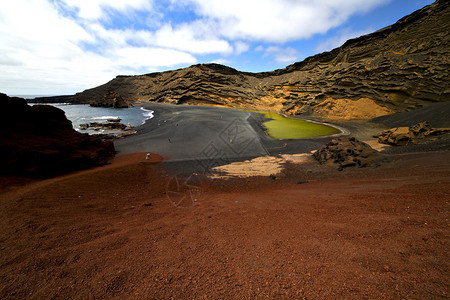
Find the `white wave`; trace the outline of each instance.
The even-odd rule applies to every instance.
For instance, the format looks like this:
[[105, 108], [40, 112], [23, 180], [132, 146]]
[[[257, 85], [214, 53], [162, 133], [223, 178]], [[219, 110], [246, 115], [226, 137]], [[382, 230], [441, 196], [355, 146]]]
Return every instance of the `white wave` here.
[[154, 111], [146, 109], [142, 107], [139, 108], [144, 111], [143, 115], [144, 117], [144, 121], [143, 119], [142, 125], [145, 124], [145, 121], [154, 117], [153, 112], [154, 114]]
[[121, 118], [118, 116], [100, 116], [98, 117], [90, 117], [86, 119], [90, 119], [97, 120], [103, 120], [114, 119]]

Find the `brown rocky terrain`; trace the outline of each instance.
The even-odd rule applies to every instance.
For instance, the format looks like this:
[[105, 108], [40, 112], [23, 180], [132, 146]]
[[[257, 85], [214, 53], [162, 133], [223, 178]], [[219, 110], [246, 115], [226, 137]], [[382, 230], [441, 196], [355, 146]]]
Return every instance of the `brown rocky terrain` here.
[[63, 111], [52, 106], [44, 105], [29, 106], [23, 98], [12, 98], [0, 93], [0, 104], [1, 108], [0, 119], [0, 150], [2, 154], [0, 158], [0, 176], [11, 175], [38, 177], [45, 177], [105, 164], [114, 157], [115, 150], [112, 142], [102, 141], [101, 139], [79, 133], [72, 128], [72, 124], [66, 117]]
[[[270, 72], [256, 73], [241, 72], [225, 66], [216, 64], [201, 64], [178, 70], [135, 76], [119, 76], [104, 85], [69, 96], [64, 96], [64, 102], [83, 103], [92, 103], [102, 99], [107, 92], [113, 91], [126, 100], [139, 101], [149, 101], [178, 104], [220, 105], [234, 107], [254, 107], [286, 112], [290, 114], [315, 114], [321, 117], [347, 119], [368, 119], [396, 112], [410, 111], [436, 102], [447, 101], [449, 94], [449, 57], [450, 5], [448, 1], [440, 0], [401, 19], [397, 23], [367, 35], [347, 41], [344, 45], [331, 51], [316, 55], [282, 69]], [[60, 102], [62, 97], [35, 99], [42, 102]]]

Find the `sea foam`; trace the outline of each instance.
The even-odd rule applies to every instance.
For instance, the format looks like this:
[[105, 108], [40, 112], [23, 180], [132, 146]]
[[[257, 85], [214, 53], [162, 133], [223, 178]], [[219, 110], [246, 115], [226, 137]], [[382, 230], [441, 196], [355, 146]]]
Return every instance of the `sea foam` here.
[[97, 120], [101, 120], [116, 119], [121, 118], [118, 116], [100, 116], [96, 117], [91, 117], [88, 119]]
[[144, 120], [143, 120], [142, 124], [145, 124], [146, 120], [150, 119], [154, 117], [154, 114], [153, 116], [154, 111], [146, 109], [142, 107], [140, 109], [144, 111], [143, 116], [144, 116]]

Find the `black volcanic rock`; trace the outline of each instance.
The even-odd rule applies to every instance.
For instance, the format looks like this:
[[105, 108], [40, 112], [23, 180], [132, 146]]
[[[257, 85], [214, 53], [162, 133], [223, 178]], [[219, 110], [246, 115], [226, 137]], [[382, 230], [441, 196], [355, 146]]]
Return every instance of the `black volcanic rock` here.
[[335, 164], [338, 168], [340, 170], [347, 167], [366, 167], [379, 165], [381, 159], [380, 154], [365, 143], [357, 140], [354, 138], [341, 138], [335, 139], [325, 145], [314, 153], [313, 157], [321, 163], [319, 164]]
[[75, 95], [63, 95], [61, 96], [53, 96], [37, 97], [31, 100], [30, 101], [30, 102], [35, 103], [68, 103], [75, 104], [84, 103]]
[[128, 101], [124, 100], [118, 93], [112, 91], [108, 91], [101, 99], [95, 100], [90, 103], [91, 106], [98, 107], [103, 107], [122, 108], [127, 108], [132, 106], [132, 104]]
[[62, 110], [52, 106], [42, 105], [29, 106], [23, 98], [12, 98], [0, 93], [0, 151], [1, 155], [0, 162], [0, 175], [14, 175], [32, 177], [46, 177], [104, 164], [113, 158], [115, 152], [113, 143], [100, 140], [100, 139], [76, 132]]
[[90, 103], [96, 99], [101, 99], [106, 92], [113, 91], [119, 94], [127, 101], [140, 100], [179, 104], [218, 104], [228, 106], [261, 107], [293, 114], [324, 113], [323, 107], [331, 111], [330, 102], [337, 101], [341, 107], [361, 99], [378, 107], [379, 115], [394, 112], [410, 111], [437, 102], [448, 101], [450, 92], [449, 81], [450, 55], [449, 51], [450, 27], [450, 1], [439, 0], [434, 3], [403, 18], [396, 23], [373, 33], [350, 40], [340, 47], [311, 57], [282, 69], [270, 72], [256, 73], [241, 72], [228, 67], [216, 64], [201, 64], [178, 70], [135, 76], [119, 76], [104, 85], [76, 94], [69, 100], [81, 103]]

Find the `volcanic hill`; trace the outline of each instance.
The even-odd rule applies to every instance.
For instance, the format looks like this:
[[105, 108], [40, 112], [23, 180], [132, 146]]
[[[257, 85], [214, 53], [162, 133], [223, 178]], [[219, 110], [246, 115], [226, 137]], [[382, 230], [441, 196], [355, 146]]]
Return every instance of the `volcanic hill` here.
[[294, 115], [311, 114], [327, 118], [356, 119], [368, 119], [397, 112], [410, 111], [437, 102], [447, 101], [450, 93], [449, 82], [450, 57], [449, 53], [450, 21], [450, 2], [446, 0], [439, 0], [403, 18], [394, 24], [370, 34], [349, 40], [339, 48], [313, 56], [282, 69], [269, 72], [255, 73], [241, 72], [232, 68], [217, 64], [200, 64], [177, 70], [134, 76], [118, 76], [105, 84], [71, 96], [36, 98], [36, 102], [54, 102], [91, 103], [98, 102], [107, 92], [114, 92], [128, 101], [157, 102], [179, 104], [218, 105], [232, 107], [248, 107], [274, 110]]

